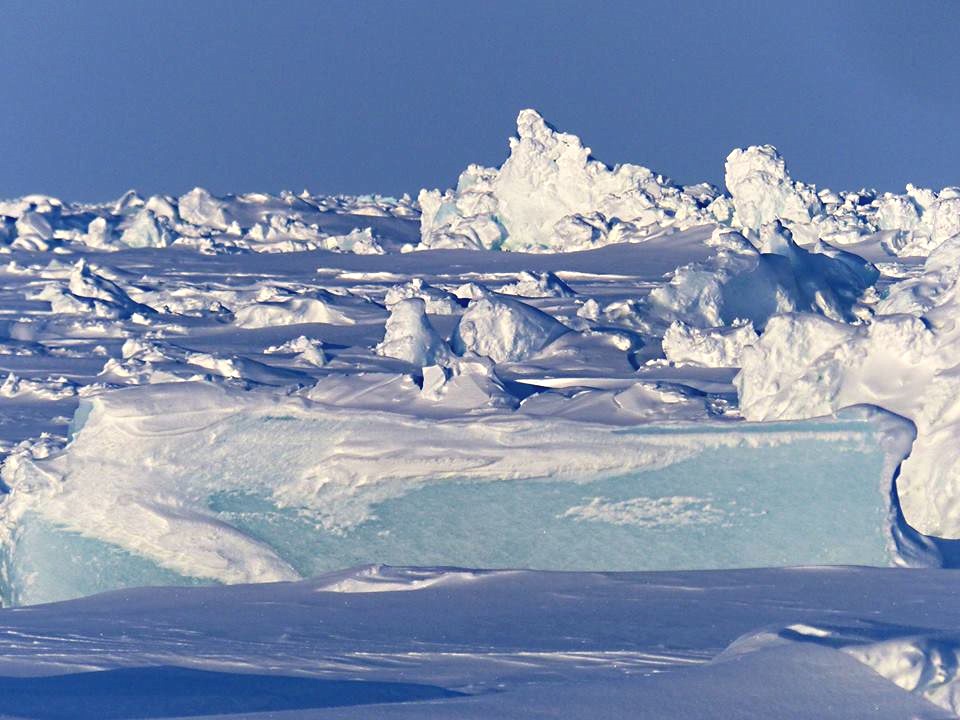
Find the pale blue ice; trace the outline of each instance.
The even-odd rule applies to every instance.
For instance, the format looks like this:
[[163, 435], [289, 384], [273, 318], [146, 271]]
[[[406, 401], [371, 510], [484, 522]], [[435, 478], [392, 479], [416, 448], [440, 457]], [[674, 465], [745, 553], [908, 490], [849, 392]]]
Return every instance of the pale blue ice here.
[[[889, 565], [891, 561], [889, 499], [890, 483], [878, 437], [865, 422], [806, 422], [749, 430], [738, 428], [722, 432], [776, 434], [789, 431], [789, 439], [764, 445], [712, 448], [665, 468], [579, 482], [515, 480], [429, 483], [376, 505], [371, 519], [340, 533], [327, 531], [307, 510], [277, 508], [264, 493], [218, 492], [207, 499], [208, 510], [221, 520], [266, 543], [304, 576], [366, 563], [564, 570], [637, 570], [708, 569], [826, 564]], [[18, 540], [6, 556], [3, 599], [7, 605], [62, 599], [120, 587], [197, 583], [115, 546], [53, 526], [28, 514], [18, 530]], [[843, 439], [822, 431], [844, 429]], [[609, 509], [628, 508], [618, 518]]]

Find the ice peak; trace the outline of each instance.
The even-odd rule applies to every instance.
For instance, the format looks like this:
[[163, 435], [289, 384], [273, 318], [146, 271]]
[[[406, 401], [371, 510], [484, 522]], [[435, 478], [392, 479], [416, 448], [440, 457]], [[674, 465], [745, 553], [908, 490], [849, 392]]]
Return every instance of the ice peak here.
[[522, 138], [527, 137], [531, 137], [549, 132], [555, 130], [545, 120], [543, 116], [536, 110], [531, 108], [527, 108], [520, 111], [517, 118], [517, 127], [518, 135]]
[[566, 155], [571, 162], [585, 163], [590, 155], [590, 148], [584, 147], [579, 137], [575, 135], [561, 132], [551, 125], [534, 109], [524, 109], [517, 116], [517, 138], [510, 138], [511, 157], [518, 154], [525, 155], [545, 155], [554, 160]]
[[517, 134], [510, 139], [510, 155], [499, 169], [470, 166], [460, 176], [456, 189], [444, 192], [423, 190], [420, 194], [422, 247], [464, 247], [543, 251], [564, 251], [588, 249], [603, 244], [641, 239], [666, 225], [692, 226], [710, 221], [702, 211], [714, 196], [708, 192], [701, 203], [702, 186], [692, 196], [646, 168], [628, 164], [611, 167], [591, 157], [591, 151], [578, 136], [556, 130], [536, 111], [528, 108], [517, 115]]
[[728, 155], [725, 162], [726, 173], [725, 178], [728, 189], [738, 184], [751, 175], [764, 175], [772, 182], [779, 182], [792, 184], [792, 180], [786, 168], [785, 160], [775, 146], [768, 144], [750, 146], [745, 149], [735, 148]]
[[822, 209], [814, 188], [795, 182], [787, 171], [784, 159], [774, 146], [767, 144], [735, 149], [728, 155], [725, 165], [725, 182], [733, 203], [735, 214], [735, 225], [755, 232], [763, 225], [778, 219], [793, 222], [808, 223], [813, 215]]

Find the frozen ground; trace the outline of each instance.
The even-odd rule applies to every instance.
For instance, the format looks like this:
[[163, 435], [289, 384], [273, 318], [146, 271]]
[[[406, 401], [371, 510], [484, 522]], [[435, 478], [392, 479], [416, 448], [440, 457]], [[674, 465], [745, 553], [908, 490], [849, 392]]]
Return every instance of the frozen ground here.
[[[93, 717], [107, 717], [103, 699], [132, 684], [145, 717], [266, 711], [370, 714], [322, 707], [405, 700], [381, 715], [484, 717], [579, 715], [672, 707], [671, 716], [708, 716], [721, 702], [731, 718], [774, 706], [777, 717], [837, 716], [936, 717], [954, 709], [953, 577], [959, 534], [956, 289], [960, 270], [960, 190], [907, 188], [905, 193], [836, 192], [793, 180], [775, 148], [733, 150], [726, 162], [726, 192], [704, 184], [681, 187], [642, 166], [604, 166], [576, 139], [525, 110], [501, 168], [467, 168], [453, 190], [423, 190], [417, 197], [213, 196], [199, 188], [179, 198], [128, 194], [113, 203], [83, 206], [37, 195], [0, 203], [0, 455], [2, 459], [0, 590], [9, 637], [0, 713], [30, 717], [76, 717], [35, 697], [81, 698]], [[147, 585], [207, 585], [293, 581], [367, 563], [502, 568], [504, 572], [373, 569], [282, 585], [131, 591], [48, 606], [34, 604]], [[800, 565], [924, 567], [928, 570], [736, 570]], [[97, 676], [34, 680], [13, 677], [108, 669]]]

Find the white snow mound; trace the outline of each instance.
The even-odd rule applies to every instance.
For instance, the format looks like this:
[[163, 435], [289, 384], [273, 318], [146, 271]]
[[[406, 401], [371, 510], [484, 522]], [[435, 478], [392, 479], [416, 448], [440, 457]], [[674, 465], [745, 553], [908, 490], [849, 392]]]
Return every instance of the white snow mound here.
[[723, 228], [716, 229], [706, 244], [716, 248], [715, 254], [703, 262], [690, 263], [677, 269], [667, 284], [653, 288], [645, 302], [645, 314], [666, 322], [681, 321], [694, 327], [717, 327], [730, 325], [738, 320], [749, 320], [760, 330], [773, 314], [797, 311], [815, 312], [837, 320], [854, 321], [867, 312], [859, 303], [860, 296], [877, 280], [879, 274], [871, 264], [854, 255], [820, 244], [808, 250], [797, 245], [788, 229], [775, 221], [763, 228], [758, 248], [738, 232]]
[[472, 302], [461, 317], [451, 340], [452, 347], [459, 354], [471, 352], [488, 357], [498, 363], [521, 361], [538, 352], [570, 329], [549, 315], [520, 301], [490, 293]]
[[441, 364], [449, 359], [450, 353], [447, 344], [433, 328], [426, 315], [426, 304], [421, 298], [408, 298], [395, 303], [391, 306], [391, 314], [387, 320], [384, 340], [375, 348], [378, 354], [403, 360], [420, 367]]

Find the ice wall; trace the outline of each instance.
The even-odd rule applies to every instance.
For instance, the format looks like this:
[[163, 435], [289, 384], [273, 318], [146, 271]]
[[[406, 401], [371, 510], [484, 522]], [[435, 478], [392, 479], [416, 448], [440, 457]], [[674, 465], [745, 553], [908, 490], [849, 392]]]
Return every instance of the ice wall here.
[[924, 548], [899, 530], [890, 481], [911, 437], [901, 423], [863, 419], [763, 426], [723, 423], [621, 428], [508, 413], [438, 422], [390, 413], [351, 411], [265, 393], [228, 392], [206, 384], [180, 383], [127, 389], [84, 400], [74, 440], [63, 453], [46, 459], [15, 458], [6, 465], [3, 478], [12, 490], [4, 506], [6, 598], [11, 602], [39, 602], [138, 583], [280, 581], [369, 560], [477, 566], [600, 569], [710, 568], [827, 563], [887, 565], [892, 562], [928, 562]]

